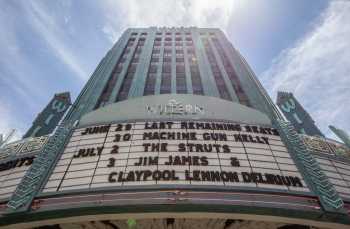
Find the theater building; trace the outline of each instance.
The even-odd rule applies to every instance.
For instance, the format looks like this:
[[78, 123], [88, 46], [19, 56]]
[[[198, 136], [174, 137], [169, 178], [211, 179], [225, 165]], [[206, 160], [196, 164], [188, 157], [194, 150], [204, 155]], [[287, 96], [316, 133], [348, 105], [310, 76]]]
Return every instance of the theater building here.
[[[219, 29], [189, 27], [185, 28], [162, 28], [153, 27], [127, 29], [114, 46], [101, 61], [61, 123], [52, 134], [34, 138], [28, 138], [3, 146], [0, 155], [0, 228], [201, 228], [274, 228], [278, 229], [307, 228], [350, 228], [350, 160], [347, 155], [350, 149], [339, 143], [317, 143], [317, 137], [298, 134], [294, 128], [279, 112], [244, 59]], [[328, 144], [328, 149], [319, 145]]]

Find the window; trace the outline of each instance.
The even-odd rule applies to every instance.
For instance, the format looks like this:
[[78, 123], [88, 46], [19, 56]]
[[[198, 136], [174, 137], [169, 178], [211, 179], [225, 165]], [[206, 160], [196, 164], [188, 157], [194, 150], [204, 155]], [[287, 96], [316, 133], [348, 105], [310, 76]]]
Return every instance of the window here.
[[156, 58], [152, 57], [151, 60], [151, 62], [159, 62], [159, 58]]
[[171, 32], [166, 32], [166, 35], [171, 35]]
[[184, 58], [176, 58], [176, 62], [184, 62]]
[[155, 64], [151, 64], [149, 67], [149, 73], [157, 73], [157, 65]]
[[147, 34], [148, 33], [145, 32], [141, 33], [141, 36], [146, 36]]
[[132, 63], [138, 63], [139, 62], [139, 58], [135, 58], [135, 56], [132, 60]]
[[132, 35], [130, 36], [135, 36], [139, 33], [134, 32], [130, 34]]
[[135, 38], [133, 37], [129, 39], [129, 42], [135, 41]]
[[219, 89], [220, 97], [226, 100], [231, 100], [231, 98], [227, 90], [228, 89], [223, 89], [222, 87], [220, 88], [219, 86]]
[[188, 59], [189, 63], [192, 64], [196, 64], [197, 62], [197, 60], [195, 56], [190, 56]]
[[202, 83], [201, 81], [200, 74], [199, 70], [198, 65], [193, 65], [189, 67], [191, 68], [190, 69], [192, 82], [193, 93], [195, 94], [202, 95], [204, 94], [203, 89]]
[[187, 91], [186, 81], [186, 77], [184, 73], [176, 73], [176, 89], [177, 93], [186, 93]]
[[164, 63], [162, 68], [162, 72], [165, 73], [171, 73], [171, 64], [168, 64]]
[[135, 73], [136, 71], [137, 64], [136, 63], [132, 63], [129, 67], [127, 73]]
[[116, 101], [120, 101], [125, 100], [128, 96], [129, 90], [131, 86], [134, 75], [134, 72], [130, 72], [129, 70], [131, 69], [128, 69], [128, 72], [125, 77], [118, 94], [116, 100]]
[[163, 57], [163, 62], [171, 62], [171, 57]]
[[181, 33], [179, 32], [174, 33], [177, 35], [181, 35]]
[[151, 53], [158, 54], [160, 53], [160, 49], [153, 49], [153, 52]]
[[161, 42], [154, 42], [154, 46], [161, 46]]
[[176, 65], [176, 74], [181, 73], [185, 73], [185, 66], [183, 65]]
[[118, 65], [115, 71], [117, 72], [115, 73], [121, 73], [123, 69], [123, 66], [122, 65]]
[[156, 35], [162, 35], [162, 32], [157, 32]]
[[190, 54], [194, 54], [195, 52], [196, 51], [192, 48], [188, 48], [190, 49], [187, 49], [187, 52]]
[[183, 45], [183, 43], [181, 42], [176, 42], [175, 45], [177, 47], [182, 47]]
[[96, 103], [95, 109], [100, 108], [98, 107], [104, 106], [104, 105], [109, 99], [113, 90], [115, 84], [119, 76], [118, 69], [118, 68], [123, 66], [119, 65], [113, 70], [111, 77], [108, 80], [108, 82], [103, 90], [102, 94], [101, 95], [98, 100], [97, 105]]
[[192, 38], [190, 37], [186, 37], [186, 41], [192, 41]]
[[181, 37], [177, 37], [176, 36], [175, 41], [182, 41], [182, 38]]
[[148, 73], [146, 81], [146, 84], [144, 90], [144, 95], [150, 95], [154, 94], [155, 84], [157, 76], [157, 74], [149, 73]]
[[163, 56], [166, 57], [172, 57], [172, 53], [166, 53], [164, 52]]
[[184, 55], [182, 54], [176, 54], [176, 58], [184, 58]]
[[171, 46], [173, 44], [170, 42], [166, 42], [165, 41], [164, 46]]
[[218, 86], [220, 96], [222, 99], [231, 100], [232, 100], [225, 83], [222, 75], [219, 68], [218, 69], [217, 59], [216, 61], [211, 45], [210, 47], [209, 45], [205, 47], [205, 50], [208, 57], [209, 63], [210, 64], [213, 75], [216, 82], [217, 88]]
[[191, 33], [189, 32], [184, 33], [187, 35], [191, 35]]
[[183, 49], [176, 49], [175, 52], [176, 50], [176, 54], [183, 54], [184, 53]]
[[[128, 53], [126, 53], [124, 52], [122, 56], [122, 58], [126, 59], [128, 57]], [[124, 61], [126, 60], [121, 60]]]
[[164, 53], [171, 53], [172, 51], [172, 49], [166, 48], [164, 49]]
[[193, 44], [193, 42], [186, 42], [186, 46], [192, 46]]
[[156, 36], [155, 41], [161, 41], [163, 39], [161, 37], [157, 37]]
[[213, 38], [212, 40], [214, 45], [218, 51], [220, 57], [224, 66], [226, 72], [228, 76], [235, 91], [237, 96], [240, 103], [245, 105], [250, 106], [249, 100], [246, 94], [240, 85], [242, 85], [241, 84], [238, 78], [234, 69], [225, 53], [224, 49], [221, 44], [217, 38]]
[[145, 39], [146, 38], [142, 37], [138, 40], [141, 41], [145, 41]]
[[162, 73], [161, 83], [160, 92], [161, 94], [170, 93], [171, 91], [171, 74], [169, 73]]
[[138, 47], [135, 51], [135, 53], [140, 54], [142, 52], [142, 48], [140, 47]]
[[171, 37], [167, 37], [166, 36], [165, 41], [172, 41], [172, 38]]

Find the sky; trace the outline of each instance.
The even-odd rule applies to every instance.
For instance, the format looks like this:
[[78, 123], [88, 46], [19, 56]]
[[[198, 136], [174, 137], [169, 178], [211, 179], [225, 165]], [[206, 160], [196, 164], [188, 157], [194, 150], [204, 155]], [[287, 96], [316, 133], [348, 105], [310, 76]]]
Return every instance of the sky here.
[[39, 0], [0, 0], [0, 105], [0, 133], [6, 133], [13, 128], [17, 129], [16, 139], [22, 136], [29, 127], [37, 115], [57, 92], [69, 91], [74, 100], [102, 58], [117, 40], [123, 31], [129, 27], [174, 26], [218, 27], [223, 30], [235, 47], [245, 58], [274, 101], [278, 90], [291, 91], [311, 115], [323, 132], [329, 137], [335, 137], [328, 129], [329, 123], [350, 132], [350, 1], [302, 0], [170, 0], [64, 0], [57, 1]]

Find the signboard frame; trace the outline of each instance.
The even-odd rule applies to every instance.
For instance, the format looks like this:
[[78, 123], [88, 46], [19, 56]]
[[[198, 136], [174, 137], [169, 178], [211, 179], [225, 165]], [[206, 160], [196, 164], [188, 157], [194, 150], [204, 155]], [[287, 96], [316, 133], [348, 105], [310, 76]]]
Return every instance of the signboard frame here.
[[[43, 192], [48, 181], [61, 157], [64, 152], [64, 149], [57, 157], [46, 178], [42, 185], [37, 196], [40, 197], [70, 194], [76, 193], [99, 192], [107, 192], [116, 191], [121, 192], [133, 190], [141, 191], [148, 190], [169, 190], [173, 189], [196, 190], [205, 190], [228, 191], [240, 191], [257, 192], [257, 193], [261, 192], [282, 193], [298, 195], [304, 195], [315, 196], [310, 190], [306, 191], [288, 190], [277, 189], [258, 187], [238, 187], [234, 186], [226, 187], [218, 185], [214, 186], [210, 185], [192, 185], [188, 184], [184, 185], [178, 184], [148, 185], [126, 186], [122, 187], [116, 186], [103, 187], [99, 188], [83, 188], [75, 190], [68, 190], [53, 192]], [[142, 120], [136, 119], [138, 120], [119, 120], [111, 124], [113, 124], [141, 122], [164, 122], [164, 119], [158, 120], [153, 119], [149, 120], [142, 119]], [[199, 120], [193, 119], [187, 119], [188, 122], [211, 122], [216, 123], [220, 122], [229, 123], [235, 123], [231, 120], [203, 119]], [[299, 171], [300, 177], [303, 181], [304, 187], [308, 186], [303, 178], [302, 172], [295, 161], [292, 154], [290, 157], [294, 162], [294, 164], [297, 168], [297, 171]], [[75, 130], [82, 128], [86, 128], [92, 125], [85, 125], [79, 126], [79, 125], [73, 129], [72, 132], [73, 134]], [[174, 122], [187, 122], [181, 119], [170, 119], [169, 117], [169, 121]], [[99, 123], [95, 126], [107, 125], [111, 123]], [[274, 128], [270, 125], [260, 125], [259, 126], [263, 127]], [[248, 123], [240, 123], [240, 125], [255, 125]], [[68, 144], [69, 140], [65, 143]]]

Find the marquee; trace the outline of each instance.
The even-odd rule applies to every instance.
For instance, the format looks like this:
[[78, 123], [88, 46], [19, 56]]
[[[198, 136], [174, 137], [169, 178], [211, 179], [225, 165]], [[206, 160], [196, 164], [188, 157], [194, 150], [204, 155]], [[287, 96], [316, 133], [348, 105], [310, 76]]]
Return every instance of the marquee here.
[[126, 188], [180, 185], [191, 187], [226, 188], [234, 187], [247, 188], [263, 188], [292, 191], [309, 191], [302, 177], [282, 142], [276, 129], [269, 126], [262, 126], [240, 123], [217, 121], [176, 121], [172, 120], [164, 121], [152, 121], [138, 122], [122, 122], [99, 125], [93, 125], [75, 129], [71, 138], [55, 167], [45, 187], [43, 192], [58, 192], [62, 191], [101, 188]]

